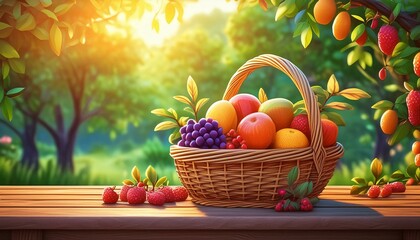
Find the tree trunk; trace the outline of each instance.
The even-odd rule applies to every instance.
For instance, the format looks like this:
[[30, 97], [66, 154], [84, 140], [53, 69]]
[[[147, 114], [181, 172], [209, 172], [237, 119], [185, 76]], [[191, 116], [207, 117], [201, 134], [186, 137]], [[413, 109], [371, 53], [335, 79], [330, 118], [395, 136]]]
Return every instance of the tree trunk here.
[[382, 131], [380, 127], [379, 123], [376, 123], [376, 142], [374, 154], [373, 158], [378, 158], [383, 162], [389, 162], [390, 160], [390, 151], [391, 147], [388, 145], [387, 141], [387, 137]]
[[22, 143], [23, 151], [21, 160], [22, 164], [34, 169], [37, 170], [39, 166], [39, 153], [37, 148], [35, 139], [37, 127], [36, 119], [28, 118], [29, 117], [25, 118], [24, 127], [22, 138]]

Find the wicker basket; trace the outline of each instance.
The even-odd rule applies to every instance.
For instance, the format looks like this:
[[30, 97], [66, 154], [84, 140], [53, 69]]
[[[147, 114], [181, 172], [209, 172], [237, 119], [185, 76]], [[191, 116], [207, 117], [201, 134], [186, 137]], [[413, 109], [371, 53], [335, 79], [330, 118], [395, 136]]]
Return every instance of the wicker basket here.
[[277, 188], [287, 186], [287, 174], [294, 166], [298, 166], [300, 170], [297, 182], [312, 181], [314, 186], [311, 196], [318, 196], [323, 190], [332, 176], [338, 159], [343, 155], [343, 146], [338, 143], [334, 146], [326, 148], [322, 147], [322, 133], [320, 121], [320, 115], [316, 99], [306, 77], [296, 66], [286, 59], [270, 54], [265, 54], [254, 58], [246, 62], [232, 77], [222, 98], [228, 100], [237, 94], [241, 85], [248, 75], [256, 69], [267, 66], [273, 67], [283, 72], [290, 77], [302, 96], [306, 106], [311, 134], [311, 144], [308, 148], [290, 149], [249, 149], [245, 150], [239, 149], [230, 150], [226, 149], [203, 149], [175, 146], [171, 146], [170, 153], [174, 160], [177, 172], [181, 182], [188, 190], [193, 202], [203, 205], [225, 207], [252, 207], [273, 208], [278, 200]]

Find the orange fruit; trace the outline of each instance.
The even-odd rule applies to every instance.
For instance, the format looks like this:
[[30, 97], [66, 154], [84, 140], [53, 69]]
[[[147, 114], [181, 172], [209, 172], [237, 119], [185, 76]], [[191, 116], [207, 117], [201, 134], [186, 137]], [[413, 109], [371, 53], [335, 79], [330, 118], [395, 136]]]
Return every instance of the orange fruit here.
[[284, 128], [276, 132], [272, 146], [274, 148], [284, 149], [291, 148], [304, 148], [309, 146], [309, 142], [305, 134], [300, 131], [296, 129], [288, 128]]
[[322, 128], [323, 140], [323, 146], [326, 147], [330, 146], [335, 145], [337, 141], [338, 131], [338, 127], [333, 121], [326, 119], [321, 119]]
[[416, 154], [415, 156], [415, 160], [414, 161], [416, 166], [419, 167], [420, 167], [420, 154]]
[[380, 126], [382, 130], [385, 134], [393, 134], [395, 131], [397, 127], [398, 123], [398, 116], [396, 111], [394, 110], [386, 110], [383, 114], [380, 121]]
[[314, 15], [315, 19], [319, 24], [326, 25], [330, 23], [334, 17], [336, 13], [336, 4], [334, 0], [320, 0], [315, 4], [314, 9]]
[[206, 113], [206, 118], [212, 118], [212, 119], [217, 121], [219, 125], [223, 129], [223, 133], [225, 134], [231, 129], [236, 129], [237, 125], [237, 116], [236, 111], [234, 107], [229, 101], [225, 100], [221, 100], [214, 102], [209, 108]]
[[332, 29], [334, 37], [338, 40], [342, 40], [345, 39], [350, 32], [351, 22], [350, 15], [345, 11], [343, 11], [338, 14], [335, 19], [332, 26]]
[[420, 154], [420, 141], [415, 141], [412, 145], [412, 153], [415, 155]]
[[415, 74], [419, 77], [420, 77], [420, 52], [418, 52], [415, 56], [413, 60], [413, 69]]
[[240, 122], [237, 129], [238, 133], [246, 142], [247, 148], [252, 149], [264, 149], [269, 147], [271, 143], [276, 132], [276, 126], [272, 120], [267, 114], [259, 112], [254, 112], [244, 117]]

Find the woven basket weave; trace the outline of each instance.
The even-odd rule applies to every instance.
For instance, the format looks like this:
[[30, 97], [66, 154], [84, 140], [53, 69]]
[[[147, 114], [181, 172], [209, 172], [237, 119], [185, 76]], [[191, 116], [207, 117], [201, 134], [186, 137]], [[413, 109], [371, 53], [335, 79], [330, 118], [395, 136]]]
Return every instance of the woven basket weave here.
[[170, 154], [174, 160], [177, 172], [181, 182], [188, 190], [193, 202], [203, 205], [225, 207], [250, 207], [273, 208], [278, 201], [277, 189], [287, 186], [287, 174], [295, 165], [300, 168], [298, 182], [313, 181], [314, 187], [311, 196], [318, 196], [323, 190], [332, 176], [338, 159], [343, 155], [343, 147], [339, 143], [326, 149], [322, 145], [322, 132], [317, 101], [306, 77], [293, 63], [281, 57], [269, 54], [264, 54], [247, 61], [232, 77], [227, 86], [223, 99], [228, 100], [238, 93], [240, 87], [249, 74], [260, 67], [271, 66], [285, 73], [293, 82], [302, 96], [306, 106], [311, 134], [311, 142], [310, 147], [294, 149], [205, 149], [182, 147], [174, 145], [170, 147]]

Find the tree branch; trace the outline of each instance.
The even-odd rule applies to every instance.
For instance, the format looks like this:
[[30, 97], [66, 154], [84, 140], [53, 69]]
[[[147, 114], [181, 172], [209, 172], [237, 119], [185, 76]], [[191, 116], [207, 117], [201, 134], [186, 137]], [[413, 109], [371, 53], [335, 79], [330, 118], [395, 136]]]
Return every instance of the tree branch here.
[[38, 118], [37, 120], [39, 123], [41, 125], [48, 131], [53, 138], [55, 142], [59, 142], [59, 137], [55, 129], [43, 119], [42, 118]]
[[[392, 13], [392, 9], [390, 9], [385, 5], [381, 2], [376, 0], [351, 0], [352, 7], [353, 6], [363, 6], [378, 12], [382, 15], [383, 15], [389, 18]], [[408, 32], [410, 33], [414, 27], [419, 26], [420, 24], [420, 23], [416, 18], [412, 17], [409, 13], [405, 12], [400, 12], [396, 19], [395, 20], [400, 26]], [[415, 45], [419, 46], [419, 42], [417, 40]]]
[[22, 140], [23, 140], [23, 136], [22, 133], [19, 132], [16, 127], [15, 127], [9, 122], [3, 119], [0, 119], [0, 123], [3, 123], [5, 125], [11, 130]]

